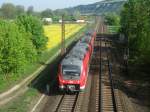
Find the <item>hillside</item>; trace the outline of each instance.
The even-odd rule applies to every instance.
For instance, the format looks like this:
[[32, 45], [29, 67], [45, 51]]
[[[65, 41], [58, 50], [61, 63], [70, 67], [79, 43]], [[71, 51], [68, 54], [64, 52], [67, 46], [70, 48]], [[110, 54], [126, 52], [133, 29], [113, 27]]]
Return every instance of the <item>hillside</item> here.
[[96, 14], [94, 13], [98, 14], [102, 14], [108, 12], [115, 12], [119, 13], [123, 5], [126, 1], [127, 0], [104, 0], [106, 1], [97, 2], [93, 4], [85, 5], [81, 5], [74, 7], [64, 9], [70, 13], [75, 13], [73, 12], [78, 11], [82, 14]]

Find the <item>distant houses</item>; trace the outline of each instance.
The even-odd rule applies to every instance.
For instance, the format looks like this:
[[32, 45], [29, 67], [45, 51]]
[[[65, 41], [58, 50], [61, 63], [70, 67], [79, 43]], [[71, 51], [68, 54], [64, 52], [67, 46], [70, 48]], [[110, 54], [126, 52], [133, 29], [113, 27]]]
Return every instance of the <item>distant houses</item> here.
[[76, 23], [85, 23], [85, 20], [83, 19], [80, 19], [76, 20]]
[[62, 19], [58, 19], [60, 20], [57, 22], [62, 23]]
[[42, 18], [43, 23], [45, 24], [49, 24], [53, 22], [52, 18]]
[[[87, 22], [83, 19], [79, 19], [73, 22], [79, 23], [83, 23]], [[62, 23], [62, 19], [61, 19], [57, 22]], [[69, 23], [71, 21], [65, 21], [65, 23]]]
[[[53, 19], [52, 18], [42, 18], [42, 20], [44, 24], [50, 24], [53, 23]], [[74, 21], [75, 23], [84, 23], [88, 21], [85, 21], [84, 19], [78, 19]], [[62, 23], [62, 19], [60, 19], [58, 20], [59, 23]], [[67, 21], [65, 20], [65, 23], [70, 23], [71, 21]], [[72, 22], [73, 22], [73, 21]]]

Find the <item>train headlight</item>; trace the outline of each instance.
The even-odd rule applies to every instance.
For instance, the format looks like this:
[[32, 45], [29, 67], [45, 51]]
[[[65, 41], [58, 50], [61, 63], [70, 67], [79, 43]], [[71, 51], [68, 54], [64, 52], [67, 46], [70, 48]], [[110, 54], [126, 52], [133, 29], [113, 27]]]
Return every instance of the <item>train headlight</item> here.
[[64, 86], [62, 85], [58, 87], [61, 89], [64, 89]]

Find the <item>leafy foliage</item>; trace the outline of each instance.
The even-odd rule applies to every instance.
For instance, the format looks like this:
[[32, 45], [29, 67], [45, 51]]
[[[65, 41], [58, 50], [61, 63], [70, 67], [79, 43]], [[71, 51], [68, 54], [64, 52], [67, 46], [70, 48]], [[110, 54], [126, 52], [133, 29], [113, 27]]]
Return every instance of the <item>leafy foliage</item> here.
[[0, 51], [0, 74], [4, 74], [6, 75], [20, 72], [20, 71], [24, 70], [24, 67], [30, 63], [35, 61], [36, 59], [36, 51], [31, 41], [26, 37], [31, 37], [31, 35], [27, 33], [20, 27], [21, 29], [19, 30], [18, 26], [14, 23], [12, 23], [0, 20], [0, 46], [1, 44]]
[[7, 19], [5, 18], [11, 19], [15, 18], [16, 13], [16, 9], [14, 5], [10, 3], [4, 3], [1, 8], [1, 11], [3, 18]]
[[17, 16], [22, 14], [26, 12], [25, 11], [24, 6], [20, 5], [15, 6], [14, 4], [10, 3], [6, 3], [2, 4], [2, 5], [0, 9], [0, 17], [4, 18], [5, 19], [11, 19], [11, 20], [16, 18]]
[[104, 17], [106, 21], [105, 20], [106, 24], [110, 25], [119, 26], [120, 24], [120, 16], [115, 13], [106, 13], [105, 12]]
[[30, 15], [32, 15], [34, 12], [34, 7], [33, 6], [29, 6], [27, 10], [27, 14]]
[[[26, 16], [21, 15], [23, 16], [19, 16], [16, 20], [12, 21], [4, 20], [0, 20], [0, 46], [1, 44], [0, 51], [0, 82], [2, 86], [0, 86], [1, 88], [5, 87], [10, 80], [11, 84], [13, 81], [20, 79], [20, 77], [23, 77], [24, 73], [38, 61], [40, 56], [38, 55], [39, 51], [41, 53], [42, 50], [46, 45], [47, 38], [44, 35], [43, 29], [42, 25], [38, 19], [34, 17], [25, 15]], [[21, 8], [20, 5], [19, 8]]]
[[136, 62], [141, 64], [144, 63], [149, 63], [150, 65], [150, 59], [149, 61], [150, 55], [150, 37], [149, 39], [150, 31], [150, 6], [150, 0], [129, 0], [124, 6], [124, 8], [121, 14], [121, 20], [122, 32], [128, 37], [130, 53], [130, 58], [134, 59]]
[[51, 9], [47, 9], [41, 12], [41, 16], [42, 18], [47, 17], [53, 17], [54, 14], [52, 10]]
[[44, 36], [44, 33], [43, 26], [40, 20], [37, 18], [33, 16], [29, 15], [30, 16], [24, 15], [22, 15], [18, 17], [16, 21], [16, 25], [17, 23], [19, 27], [24, 27], [26, 32], [32, 33], [30, 34], [32, 35], [30, 39], [31, 39], [33, 44], [36, 48], [38, 52], [40, 52], [44, 49], [46, 48], [46, 44], [48, 40], [47, 37]]

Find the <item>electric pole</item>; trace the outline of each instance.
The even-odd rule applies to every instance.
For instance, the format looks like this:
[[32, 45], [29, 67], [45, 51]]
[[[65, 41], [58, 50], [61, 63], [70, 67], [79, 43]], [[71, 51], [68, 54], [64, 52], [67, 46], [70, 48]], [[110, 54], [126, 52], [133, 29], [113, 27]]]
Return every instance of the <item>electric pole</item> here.
[[61, 28], [62, 32], [61, 37], [61, 55], [64, 55], [65, 51], [66, 53], [65, 44], [65, 26], [64, 17], [64, 13], [62, 16], [62, 21]]

